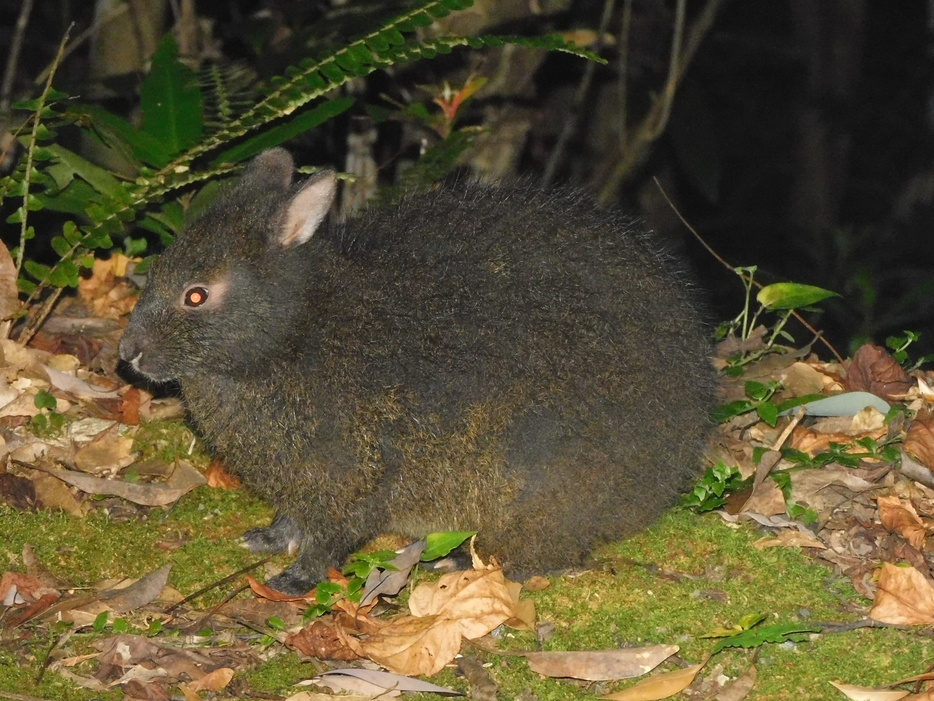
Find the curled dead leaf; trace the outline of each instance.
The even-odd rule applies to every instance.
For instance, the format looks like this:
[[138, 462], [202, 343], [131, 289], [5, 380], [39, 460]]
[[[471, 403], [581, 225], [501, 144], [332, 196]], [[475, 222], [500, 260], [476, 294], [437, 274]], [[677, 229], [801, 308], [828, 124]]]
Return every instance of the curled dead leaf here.
[[896, 496], [884, 496], [877, 499], [881, 522], [889, 531], [902, 536], [914, 547], [920, 551], [924, 551], [924, 543], [927, 534], [923, 523], [910, 501], [903, 500]]
[[692, 684], [698, 672], [703, 668], [704, 664], [697, 664], [686, 668], [667, 673], [655, 675], [640, 681], [631, 687], [621, 692], [600, 697], [613, 701], [654, 701], [667, 698], [682, 691]]
[[339, 634], [335, 625], [326, 623], [321, 620], [316, 620], [309, 626], [304, 628], [297, 632], [286, 637], [285, 645], [310, 657], [327, 660], [339, 660], [346, 661], [359, 659], [359, 655], [344, 642]]
[[915, 567], [898, 567], [889, 563], [884, 563], [879, 577], [877, 594], [872, 608], [869, 613], [870, 618], [885, 623], [900, 625], [934, 625], [934, 588]]
[[934, 424], [929, 421], [915, 419], [912, 423], [905, 437], [903, 445], [903, 450], [908, 453], [915, 459], [930, 470], [934, 469]]
[[914, 383], [897, 362], [886, 350], [873, 344], [865, 344], [855, 352], [847, 368], [844, 384], [847, 390], [858, 390], [867, 391], [887, 400], [902, 398], [914, 384]]
[[651, 647], [596, 651], [545, 652], [532, 652], [524, 654], [532, 671], [550, 677], [564, 677], [596, 681], [633, 678], [648, 673], [663, 661], [678, 651], [680, 647], [673, 645], [656, 645]]
[[829, 683], [842, 692], [848, 698], [854, 701], [897, 701], [908, 696], [910, 692], [898, 690], [883, 690], [830, 681]]

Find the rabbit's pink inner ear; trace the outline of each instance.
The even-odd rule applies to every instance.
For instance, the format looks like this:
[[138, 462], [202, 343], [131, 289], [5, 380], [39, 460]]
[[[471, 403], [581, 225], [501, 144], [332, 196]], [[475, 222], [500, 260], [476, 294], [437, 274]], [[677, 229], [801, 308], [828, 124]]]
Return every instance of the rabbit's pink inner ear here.
[[336, 194], [337, 182], [334, 171], [323, 171], [315, 176], [293, 197], [288, 206], [284, 225], [278, 234], [277, 243], [284, 248], [303, 244], [309, 240], [327, 216]]

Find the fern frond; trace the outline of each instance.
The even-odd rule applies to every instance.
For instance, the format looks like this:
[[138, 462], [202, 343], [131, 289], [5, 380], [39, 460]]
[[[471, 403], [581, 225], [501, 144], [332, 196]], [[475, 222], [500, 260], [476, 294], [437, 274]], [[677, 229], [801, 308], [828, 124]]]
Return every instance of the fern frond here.
[[249, 67], [241, 63], [224, 64], [213, 64], [200, 71], [198, 77], [203, 97], [204, 127], [208, 133], [218, 131], [235, 119], [237, 115], [248, 109], [255, 99], [255, 91], [250, 88], [256, 76]]
[[[127, 187], [127, 199], [104, 206], [107, 215], [93, 219], [90, 235], [96, 230], [105, 235], [123, 226], [123, 222], [133, 218], [140, 208], [169, 192], [197, 180], [205, 179], [232, 168], [235, 158], [246, 157], [253, 145], [227, 151], [214, 161], [208, 171], [192, 175], [189, 168], [196, 159], [262, 126], [288, 115], [352, 80], [401, 63], [448, 53], [455, 47], [494, 48], [508, 44], [566, 52], [600, 62], [606, 62], [594, 53], [573, 44], [556, 35], [539, 37], [495, 36], [469, 37], [443, 37], [420, 40], [406, 37], [455, 11], [466, 9], [473, 4], [473, 0], [428, 0], [419, 7], [406, 12], [353, 42], [318, 59], [307, 59], [287, 69], [284, 75], [273, 78], [265, 97], [238, 117], [234, 118], [158, 171], [143, 169], [136, 183]], [[330, 111], [327, 103], [322, 103], [318, 110], [337, 113], [340, 104]]]

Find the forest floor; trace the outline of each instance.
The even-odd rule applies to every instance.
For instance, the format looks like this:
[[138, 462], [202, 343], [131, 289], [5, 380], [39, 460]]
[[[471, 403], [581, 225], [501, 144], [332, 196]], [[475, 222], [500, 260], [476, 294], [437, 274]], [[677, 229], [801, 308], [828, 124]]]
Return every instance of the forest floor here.
[[[186, 427], [178, 399], [154, 399], [112, 374], [116, 343], [132, 298], [116, 262], [101, 265], [27, 349], [3, 340], [0, 421], [5, 470], [0, 476], [2, 639], [0, 646], [0, 699], [288, 699], [317, 701], [338, 688], [360, 700], [420, 690], [406, 675], [480, 699], [678, 698], [685, 699], [924, 699], [934, 657], [934, 585], [927, 557], [934, 502], [931, 374], [915, 370], [910, 375], [880, 348], [864, 347], [845, 368], [803, 352], [766, 353], [735, 380], [726, 379], [723, 420], [708, 455], [719, 468], [699, 482], [696, 501], [710, 507], [721, 486], [736, 491], [716, 513], [674, 508], [659, 523], [625, 542], [599, 549], [592, 569], [526, 581], [521, 594], [493, 563], [448, 579], [415, 567], [370, 605], [353, 600], [354, 581], [338, 574], [310, 600], [284, 600], [258, 583], [291, 561], [279, 556], [246, 573], [240, 571], [258, 560], [236, 542], [245, 530], [268, 523], [274, 512], [236, 484]], [[780, 409], [815, 395], [849, 397], [851, 405], [778, 415]], [[323, 674], [335, 668], [365, 670], [365, 678]], [[302, 614], [310, 606], [331, 611], [313, 620]], [[230, 575], [235, 576], [191, 600], [184, 599]], [[740, 485], [725, 467], [735, 467], [750, 482]], [[441, 589], [458, 590], [439, 604]], [[857, 690], [898, 684], [893, 691]], [[395, 676], [366, 675], [389, 668]]]

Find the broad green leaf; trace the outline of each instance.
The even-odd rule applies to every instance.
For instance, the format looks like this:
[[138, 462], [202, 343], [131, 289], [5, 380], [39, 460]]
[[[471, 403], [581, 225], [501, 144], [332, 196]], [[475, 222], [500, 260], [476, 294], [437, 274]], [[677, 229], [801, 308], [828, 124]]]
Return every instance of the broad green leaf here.
[[24, 267], [28, 273], [41, 282], [46, 279], [51, 271], [51, 269], [47, 266], [31, 260], [26, 260], [24, 263]]
[[755, 407], [760, 418], [772, 427], [776, 426], [779, 413], [777, 406], [769, 402], [764, 402]]
[[97, 106], [82, 105], [75, 108], [75, 113], [91, 126], [95, 133], [99, 135], [105, 144], [116, 150], [132, 162], [141, 161], [157, 168], [162, 168], [170, 162], [171, 156], [168, 149], [154, 136], [141, 130], [119, 117]]
[[189, 68], [178, 60], [178, 49], [172, 34], [167, 34], [162, 40], [152, 59], [151, 69], [141, 88], [140, 101], [143, 114], [143, 131], [157, 138], [172, 156], [196, 144], [201, 140], [203, 131], [202, 116], [202, 97], [196, 74]]
[[767, 626], [756, 627], [731, 637], [722, 639], [715, 646], [712, 654], [729, 647], [751, 648], [758, 647], [766, 643], [780, 644], [787, 641], [798, 642], [808, 641], [811, 633], [820, 633], [822, 629], [820, 626], [812, 626], [790, 623], [780, 623]]
[[468, 531], [464, 532], [441, 532], [429, 534], [426, 538], [426, 548], [421, 556], [421, 560], [426, 562], [438, 559], [445, 556], [458, 547], [471, 537], [476, 534], [476, 531]]
[[69, 259], [64, 259], [57, 264], [51, 271], [48, 278], [49, 282], [56, 287], [77, 287], [79, 280], [79, 268], [73, 260]]
[[69, 186], [53, 195], [49, 195], [40, 193], [36, 195], [47, 208], [55, 212], [66, 212], [70, 214], [86, 214], [88, 205], [97, 198], [98, 194], [94, 189], [83, 180], [72, 180]]
[[57, 408], [57, 399], [50, 393], [46, 390], [39, 390], [35, 396], [34, 401], [36, 408], [54, 410]]
[[338, 98], [323, 103], [315, 108], [302, 113], [290, 121], [266, 131], [224, 152], [212, 162], [215, 166], [224, 163], [236, 163], [282, 143], [289, 139], [317, 126], [329, 119], [340, 114], [350, 108], [355, 101], [351, 98]]
[[[57, 183], [66, 177], [66, 169], [72, 174], [80, 177], [94, 188], [98, 192], [112, 197], [119, 190], [123, 189], [120, 181], [104, 169], [94, 164], [75, 153], [57, 144], [52, 144], [47, 147], [57, 160], [59, 169], [53, 175]], [[69, 183], [72, 178], [68, 178]]]
[[830, 297], [840, 297], [837, 293], [819, 287], [795, 283], [776, 283], [762, 288], [757, 295], [757, 301], [764, 307], [768, 309], [795, 309], [810, 306]]
[[67, 240], [62, 236], [54, 236], [51, 240], [51, 246], [60, 257], [63, 257], [71, 253], [71, 247]]
[[712, 418], [715, 423], [723, 423], [737, 416], [752, 410], [754, 406], [753, 403], [747, 400], [738, 400], [717, 407], [711, 412]]
[[81, 232], [79, 231], [74, 221], [66, 221], [63, 227], [63, 236], [70, 245], [75, 245], [81, 240], [82, 236]]

